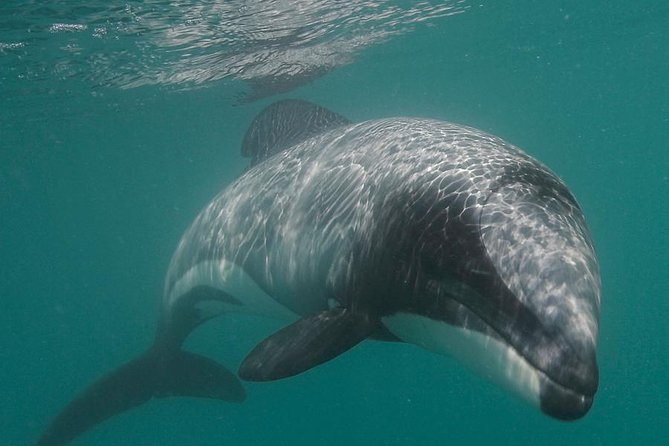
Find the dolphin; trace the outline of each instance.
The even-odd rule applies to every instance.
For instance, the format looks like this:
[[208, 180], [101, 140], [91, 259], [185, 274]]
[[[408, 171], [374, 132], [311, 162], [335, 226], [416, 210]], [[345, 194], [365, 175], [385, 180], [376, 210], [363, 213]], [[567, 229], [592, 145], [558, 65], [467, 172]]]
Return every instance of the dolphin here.
[[247, 381], [271, 381], [296, 375], [333, 359], [366, 339], [411, 343], [440, 354], [451, 355], [556, 419], [574, 421], [589, 411], [599, 383], [596, 356], [600, 305], [599, 266], [583, 213], [565, 184], [548, 168], [504, 140], [469, 127], [436, 120], [399, 117], [354, 123], [334, 112], [302, 100], [282, 100], [266, 107], [253, 121], [244, 138], [242, 153], [251, 159], [251, 166], [202, 210], [178, 244], [167, 273], [158, 328], [153, 345], [146, 352], [89, 386], [58, 414], [39, 439], [37, 445], [62, 445], [105, 419], [154, 398], [186, 395], [241, 403], [246, 395], [238, 377], [213, 360], [182, 350], [183, 341], [198, 325], [224, 313], [259, 314], [286, 320], [287, 325], [258, 343], [241, 363], [237, 375]]

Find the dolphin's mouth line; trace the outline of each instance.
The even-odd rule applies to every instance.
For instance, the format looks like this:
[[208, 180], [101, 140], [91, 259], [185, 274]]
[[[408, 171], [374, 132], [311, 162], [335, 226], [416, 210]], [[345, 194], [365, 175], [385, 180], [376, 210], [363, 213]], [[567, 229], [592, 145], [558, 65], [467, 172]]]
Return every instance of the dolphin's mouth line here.
[[457, 328], [468, 331], [477, 331], [482, 335], [501, 343], [507, 348], [511, 349], [525, 364], [528, 367], [542, 380], [561, 392], [566, 396], [575, 398], [581, 401], [582, 404], [591, 403], [594, 397], [594, 392], [591, 394], [585, 393], [566, 386], [560, 383], [553, 378], [544, 370], [538, 367], [534, 364], [514, 345], [508, 342], [494, 327], [489, 324], [470, 308], [465, 306], [482, 324], [490, 330], [488, 333], [470, 328], [458, 327], [446, 321], [436, 321], [444, 322]]
[[[466, 309], [470, 316], [474, 317], [479, 326], [478, 329], [474, 323], [471, 327], [459, 326], [452, 321], [427, 316], [438, 322], [442, 322], [452, 326], [457, 329], [476, 332], [493, 340], [501, 343], [507, 348], [511, 349], [520, 358], [539, 376], [548, 383], [561, 391], [581, 399], [593, 399], [595, 392], [590, 394], [573, 389], [559, 382], [555, 379], [543, 369], [539, 367], [526, 355], [515, 345], [509, 342], [502, 332], [483, 318], [472, 308], [461, 300], [452, 295], [447, 297], [461, 307]], [[468, 292], [477, 293], [474, 289], [468, 287]], [[485, 327], [485, 330], [480, 328]]]
[[594, 397], [594, 391], [591, 395], [566, 386], [562, 384], [549, 375], [546, 371], [536, 365], [513, 344], [508, 342], [496, 328], [489, 324], [484, 320], [475, 312], [468, 308], [471, 312], [479, 318], [483, 324], [491, 330], [504, 345], [511, 349], [521, 358], [539, 375], [553, 386], [564, 392], [571, 394], [571, 395], [585, 399]]
[[486, 323], [486, 324], [499, 338], [507, 347], [511, 349], [535, 372], [553, 386], [564, 392], [583, 399], [590, 399], [594, 397], [594, 394], [587, 394], [566, 386], [560, 383], [553, 378], [544, 370], [534, 364], [513, 345], [507, 342], [493, 327]]
[[574, 390], [563, 385], [554, 380], [548, 375], [540, 369], [535, 367], [529, 363], [535, 370], [539, 374], [553, 386], [557, 388], [561, 391], [565, 393], [579, 398], [583, 400], [583, 401], [590, 400], [594, 397], [594, 393], [592, 394], [588, 394]]

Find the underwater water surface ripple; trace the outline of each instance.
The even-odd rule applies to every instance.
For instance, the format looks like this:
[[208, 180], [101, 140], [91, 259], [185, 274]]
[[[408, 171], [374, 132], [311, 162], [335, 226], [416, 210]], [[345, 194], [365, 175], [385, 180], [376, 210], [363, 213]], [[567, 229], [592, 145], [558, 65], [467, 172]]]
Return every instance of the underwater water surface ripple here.
[[5, 27], [0, 40], [4, 78], [17, 77], [29, 81], [51, 78], [58, 79], [81, 77], [96, 85], [112, 85], [122, 88], [132, 88], [147, 85], [175, 85], [188, 88], [223, 79], [248, 81], [252, 91], [240, 96], [239, 101], [247, 101], [293, 88], [321, 76], [334, 68], [351, 63], [361, 50], [411, 30], [417, 24], [464, 12], [466, 8], [464, 1], [426, 2], [348, 1], [305, 0], [290, 2], [277, 0], [259, 1], [154, 1], [145, 2], [129, 1], [122, 4], [103, 1], [80, 2], [74, 1], [48, 2], [3, 2], [0, 6], [0, 21]]

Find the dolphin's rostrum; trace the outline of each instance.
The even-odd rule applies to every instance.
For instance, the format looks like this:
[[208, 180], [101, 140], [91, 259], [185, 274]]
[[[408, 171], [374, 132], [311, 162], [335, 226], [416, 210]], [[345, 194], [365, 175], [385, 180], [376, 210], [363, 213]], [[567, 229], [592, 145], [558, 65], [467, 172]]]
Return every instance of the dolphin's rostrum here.
[[305, 101], [286, 100], [272, 104], [257, 116], [244, 139], [243, 153], [252, 159], [252, 167], [208, 204], [181, 239], [167, 274], [161, 317], [154, 344], [147, 352], [91, 385], [57, 416], [37, 443], [44, 446], [64, 444], [100, 421], [155, 397], [186, 395], [233, 401], [244, 400], [244, 390], [235, 375], [213, 361], [180, 349], [184, 340], [196, 326], [227, 311], [283, 317], [292, 323], [258, 343], [241, 364], [238, 376], [248, 381], [268, 381], [295, 375], [334, 358], [367, 338], [409, 342], [434, 351], [455, 356], [557, 419], [580, 419], [590, 408], [598, 383], [596, 356], [600, 287], [598, 265], [581, 209], [562, 181], [541, 164], [505, 141], [472, 128], [428, 119], [394, 118], [352, 123], [337, 114]]

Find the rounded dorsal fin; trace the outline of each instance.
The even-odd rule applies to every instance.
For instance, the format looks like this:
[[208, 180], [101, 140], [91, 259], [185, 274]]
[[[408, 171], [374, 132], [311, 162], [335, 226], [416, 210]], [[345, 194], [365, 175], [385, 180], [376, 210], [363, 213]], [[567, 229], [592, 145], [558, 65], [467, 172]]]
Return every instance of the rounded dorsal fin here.
[[350, 123], [348, 119], [325, 108], [307, 101], [295, 99], [287, 99], [273, 103], [262, 110], [254, 119], [244, 137], [242, 145], [242, 156], [251, 158], [251, 166], [275, 154], [308, 138], [328, 130]]

